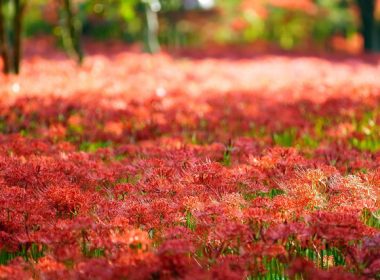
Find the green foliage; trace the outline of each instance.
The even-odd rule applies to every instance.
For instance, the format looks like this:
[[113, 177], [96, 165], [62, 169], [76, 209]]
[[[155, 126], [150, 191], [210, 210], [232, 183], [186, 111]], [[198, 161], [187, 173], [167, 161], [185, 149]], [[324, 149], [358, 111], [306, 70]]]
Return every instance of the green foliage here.
[[267, 192], [260, 192], [262, 191], [246, 193], [244, 194], [244, 198], [248, 201], [249, 201], [258, 197], [269, 198], [273, 199], [275, 197], [279, 195], [281, 195], [285, 193], [283, 190], [279, 189], [272, 189]]
[[377, 111], [370, 111], [365, 113], [363, 117], [359, 120], [355, 119], [352, 121], [355, 128], [355, 131], [359, 133], [361, 137], [354, 137], [350, 139], [351, 145], [356, 148], [363, 151], [368, 151], [375, 152], [380, 150], [380, 127], [376, 123], [377, 115]]
[[195, 230], [196, 226], [196, 221], [194, 217], [190, 211], [186, 211], [185, 214], [185, 226], [191, 230]]
[[232, 157], [232, 153], [234, 149], [231, 139], [228, 144], [225, 147], [225, 149], [223, 155], [223, 160], [222, 162], [224, 166], [231, 166]]
[[318, 139], [324, 137], [325, 131], [324, 131], [327, 125], [329, 125], [330, 122], [329, 119], [322, 117], [318, 116], [314, 116], [312, 119], [314, 120], [314, 133]]
[[250, 279], [271, 280], [282, 280], [289, 279], [286, 275], [286, 266], [277, 258], [272, 258], [264, 257], [262, 261], [262, 263], [266, 271], [264, 274], [256, 276], [253, 278], [247, 278]]
[[293, 11], [292, 12], [279, 8], [272, 7], [270, 10], [270, 15], [266, 21], [266, 29], [264, 34], [264, 38], [268, 40], [279, 44], [282, 48], [286, 49], [290, 49], [294, 47], [304, 39], [305, 39], [310, 32], [309, 28], [312, 26], [311, 17], [301, 12]]
[[296, 145], [302, 148], [309, 148], [314, 149], [318, 147], [319, 143], [319, 141], [313, 138], [310, 134], [307, 133], [303, 134], [298, 144]]
[[103, 248], [98, 248], [90, 249], [86, 244], [82, 249], [82, 251], [83, 255], [89, 258], [99, 258], [105, 256], [105, 249]]
[[[350, 1], [337, 1], [319, 0], [313, 1], [318, 8], [314, 13], [295, 9], [280, 8], [275, 6], [267, 5], [267, 16], [263, 17], [254, 11], [242, 9], [240, 0], [216, 1], [217, 8], [223, 16], [218, 17], [217, 25], [212, 36], [202, 29], [203, 24], [198, 24], [199, 19], [192, 20], [186, 18], [187, 11], [183, 8], [183, 0], [160, 0], [161, 10], [157, 13], [159, 21], [159, 32], [154, 40], [159, 39], [161, 43], [175, 49], [179, 46], [196, 45], [202, 43], [202, 38], [223, 44], [235, 43], [239, 44], [257, 41], [266, 41], [285, 49], [291, 49], [300, 46], [306, 48], [312, 43], [324, 49], [332, 35], [338, 34], [348, 37], [358, 32], [360, 28], [357, 17], [348, 6], [354, 3]], [[75, 26], [78, 31], [83, 25], [83, 34], [101, 40], [114, 39], [121, 39], [129, 42], [146, 41], [147, 14], [146, 7], [152, 1], [134, 0], [87, 0], [76, 3]], [[47, 4], [48, 0], [33, 0], [28, 3], [29, 8], [24, 21], [25, 34], [29, 36], [41, 33], [54, 33], [62, 37], [63, 45], [72, 53], [78, 50], [78, 44], [73, 44], [69, 38], [67, 30], [62, 24], [46, 22], [42, 11]], [[244, 28], [237, 30], [231, 27], [236, 18], [244, 22]], [[208, 15], [211, 23], [215, 19]]]
[[126, 183], [130, 184], [135, 185], [138, 183], [142, 176], [141, 174], [137, 174], [135, 175], [129, 175], [131, 176], [121, 178], [117, 180], [118, 185], [119, 184]]
[[293, 240], [289, 240], [285, 246], [288, 252], [291, 252], [292, 257], [303, 257], [308, 259], [313, 262], [316, 266], [321, 268], [326, 269], [330, 268], [334, 266], [343, 266], [346, 264], [344, 256], [341, 251], [337, 248], [328, 244], [325, 244], [324, 249], [320, 250], [316, 250], [315, 248], [305, 247], [301, 247], [298, 243]]
[[42, 10], [41, 6], [37, 3], [31, 3], [29, 4], [29, 8], [27, 9], [27, 13], [25, 13], [24, 22], [23, 27], [24, 25], [24, 35], [27, 37], [31, 37], [36, 35], [47, 34], [53, 34], [54, 30], [54, 27], [48, 22], [42, 18], [43, 16], [41, 12]]
[[0, 265], [5, 265], [9, 263], [9, 261], [13, 260], [14, 258], [21, 257], [26, 261], [32, 260], [35, 261], [44, 256], [44, 254], [47, 248], [45, 245], [41, 246], [37, 244], [33, 243], [34, 244], [28, 245], [24, 244], [20, 245], [20, 249], [18, 251], [12, 252], [2, 249], [0, 251]]
[[354, 34], [357, 29], [355, 26], [355, 18], [350, 9], [348, 9], [348, 5], [347, 1], [337, 1], [321, 0], [317, 0], [316, 3], [319, 7], [321, 11], [320, 14], [323, 15], [323, 20], [319, 20], [315, 21], [312, 32], [313, 37], [318, 41], [322, 42], [328, 39], [331, 35], [336, 33], [345, 35], [350, 36]]
[[105, 148], [111, 146], [112, 143], [110, 141], [100, 142], [101, 141], [96, 142], [92, 142], [82, 141], [79, 148], [81, 151], [90, 152], [95, 152], [100, 148]]
[[373, 137], [365, 137], [364, 139], [352, 138], [351, 141], [352, 146], [362, 151], [368, 151], [375, 152], [380, 150], [380, 139]]
[[293, 146], [295, 140], [297, 135], [297, 129], [295, 128], [290, 128], [280, 133], [274, 133], [272, 137], [275, 144], [278, 145], [285, 147], [289, 147]]
[[362, 212], [361, 220], [368, 226], [378, 229], [380, 229], [380, 210], [376, 211], [377, 212], [372, 212], [368, 209], [364, 209]]

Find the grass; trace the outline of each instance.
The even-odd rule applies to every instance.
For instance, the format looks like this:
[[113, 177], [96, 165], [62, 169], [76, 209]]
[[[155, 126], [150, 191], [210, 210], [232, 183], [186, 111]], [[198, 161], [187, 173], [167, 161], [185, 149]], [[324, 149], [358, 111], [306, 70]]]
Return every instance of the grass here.
[[289, 128], [289, 129], [282, 131], [284, 132], [274, 133], [272, 136], [272, 138], [275, 144], [284, 147], [291, 147], [293, 146], [297, 136], [297, 129], [295, 128]]
[[185, 220], [185, 226], [191, 230], [194, 231], [196, 227], [196, 221], [194, 217], [190, 211], [186, 211]]
[[327, 269], [336, 266], [343, 266], [346, 264], [345, 259], [343, 255], [339, 249], [333, 246], [331, 246], [327, 243], [324, 245], [325, 249], [319, 250], [315, 248], [303, 247], [296, 243], [292, 240], [289, 240], [286, 244], [286, 248], [288, 252], [291, 252], [292, 257], [302, 257], [306, 258], [314, 263], [318, 267], [323, 269]]
[[270, 258], [264, 257], [262, 261], [262, 263], [266, 270], [266, 272], [264, 275], [260, 275], [255, 279], [266, 280], [283, 280], [288, 279], [290, 278], [286, 276], [286, 266], [277, 258]]
[[141, 174], [137, 174], [135, 175], [130, 175], [126, 177], [123, 177], [117, 180], [116, 184], [127, 184], [136, 185], [142, 177], [142, 175]]
[[233, 145], [232, 140], [229, 140], [228, 144], [225, 147], [225, 149], [223, 155], [223, 160], [222, 162], [224, 166], [231, 166], [232, 162], [232, 153], [234, 149]]
[[380, 150], [380, 138], [376, 137], [378, 136], [369, 135], [364, 138], [365, 139], [351, 138], [350, 141], [351, 145], [361, 151], [365, 151], [376, 152]]
[[20, 249], [18, 251], [12, 252], [8, 251], [4, 249], [0, 250], [0, 265], [6, 265], [12, 260], [18, 257], [22, 257], [25, 261], [29, 261], [31, 260], [36, 261], [40, 258], [44, 256], [44, 254], [47, 249], [48, 248], [44, 245], [39, 245], [34, 243], [29, 246], [25, 245], [22, 245]]
[[373, 212], [368, 209], [364, 209], [362, 212], [362, 216], [361, 217], [363, 222], [368, 226], [378, 229], [380, 229], [380, 210]]
[[256, 192], [246, 193], [242, 196], [246, 199], [245, 200], [249, 201], [254, 199], [258, 197], [269, 198], [273, 199], [275, 197], [279, 195], [281, 195], [285, 193], [283, 190], [279, 189], [272, 189], [267, 192], [258, 191]]
[[95, 142], [91, 142], [83, 141], [80, 145], [79, 150], [92, 153], [96, 152], [98, 149], [103, 148], [110, 147], [112, 144], [113, 143], [109, 141], [101, 142], [102, 141]]

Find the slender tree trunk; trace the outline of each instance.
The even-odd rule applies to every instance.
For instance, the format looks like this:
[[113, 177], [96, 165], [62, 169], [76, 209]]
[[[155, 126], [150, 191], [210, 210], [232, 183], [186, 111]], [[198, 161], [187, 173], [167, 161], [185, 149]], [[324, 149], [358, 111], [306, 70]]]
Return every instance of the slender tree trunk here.
[[3, 8], [4, 0], [0, 0], [0, 51], [3, 62], [3, 70], [4, 74], [8, 74], [10, 72], [9, 61], [9, 51], [7, 41], [6, 29], [5, 22], [5, 18], [3, 12]]
[[374, 15], [375, 11], [375, 4], [376, 4], [375, 0], [357, 0], [358, 6], [359, 6], [362, 25], [362, 33], [364, 41], [364, 48], [366, 52], [369, 52], [374, 50], [375, 48], [375, 44], [374, 40], [375, 34], [375, 19]]
[[22, 24], [24, 8], [24, 3], [20, 0], [14, 0], [14, 6], [15, 12], [13, 20], [14, 37], [13, 42], [13, 69], [16, 74], [19, 74], [20, 69], [21, 53], [22, 30]]
[[158, 31], [159, 27], [157, 11], [152, 10], [152, 3], [149, 2], [144, 4], [145, 20], [144, 45], [145, 51], [149, 52], [150, 53], [155, 53], [159, 51], [160, 51], [160, 45], [158, 39]]
[[66, 18], [66, 28], [71, 42], [71, 46], [74, 52], [77, 59], [78, 63], [82, 63], [83, 57], [83, 53], [80, 40], [80, 31], [75, 21], [73, 9], [72, 5], [71, 0], [63, 0], [65, 16]]

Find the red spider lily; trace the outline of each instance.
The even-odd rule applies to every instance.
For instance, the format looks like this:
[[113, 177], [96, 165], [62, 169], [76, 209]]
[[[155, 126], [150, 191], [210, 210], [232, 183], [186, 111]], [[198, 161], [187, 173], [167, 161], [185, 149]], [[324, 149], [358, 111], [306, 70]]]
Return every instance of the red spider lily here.
[[[301, 274], [306, 279], [347, 279], [374, 278], [379, 272], [378, 240], [379, 176], [378, 128], [380, 124], [378, 113], [379, 85], [377, 63], [366, 58], [314, 57], [282, 55], [256, 55], [255, 60], [229, 57], [180, 60], [165, 54], [150, 56], [130, 51], [111, 57], [90, 54], [82, 69], [77, 69], [65, 60], [54, 66], [42, 58], [26, 59], [20, 81], [1, 77], [0, 92], [4, 93], [0, 105], [0, 278], [30, 279], [92, 278], [107, 279], [174, 279], [240, 279], [246, 277], [266, 277], [275, 272], [286, 277], [286, 266], [290, 277]], [[21, 83], [18, 95], [6, 94], [15, 82]], [[316, 255], [324, 264], [315, 261]]]
[[[305, 279], [335, 279], [339, 280], [340, 279], [358, 279], [358, 276], [353, 275], [348, 273], [345, 273], [339, 268], [332, 269], [328, 271], [324, 271], [319, 269], [315, 267], [313, 263], [304, 259], [296, 259], [292, 264], [291, 268], [289, 269], [289, 273], [291, 277], [301, 274]], [[365, 278], [359, 277], [360, 278], [364, 279]]]

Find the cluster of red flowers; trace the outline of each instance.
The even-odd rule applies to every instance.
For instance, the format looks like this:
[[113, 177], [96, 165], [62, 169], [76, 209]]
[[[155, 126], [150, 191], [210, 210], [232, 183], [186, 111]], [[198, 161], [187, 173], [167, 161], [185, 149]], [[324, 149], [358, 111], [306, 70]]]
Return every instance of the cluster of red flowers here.
[[110, 57], [92, 54], [80, 69], [63, 59], [60, 63], [31, 57], [26, 60], [21, 77], [0, 77], [0, 131], [0, 279], [230, 279], [279, 279], [301, 276], [305, 279], [373, 279], [380, 276], [380, 161], [379, 65], [366, 59], [272, 55], [253, 57], [175, 58], [165, 55], [149, 56], [129, 51]]

